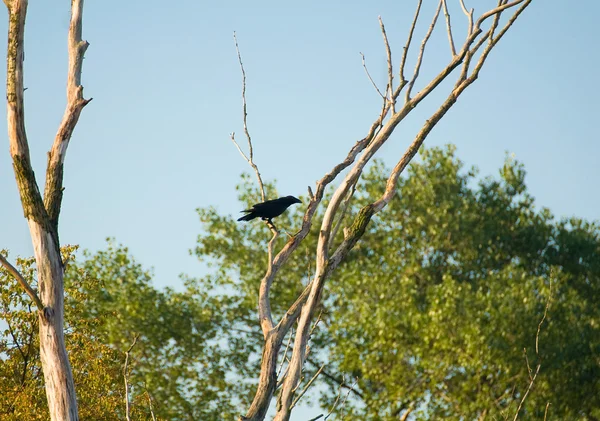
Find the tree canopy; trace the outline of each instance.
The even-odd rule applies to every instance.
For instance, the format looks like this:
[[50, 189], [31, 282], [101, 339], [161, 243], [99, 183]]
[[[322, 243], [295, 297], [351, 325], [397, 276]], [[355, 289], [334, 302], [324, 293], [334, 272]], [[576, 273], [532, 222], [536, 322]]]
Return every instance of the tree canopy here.
[[[597, 224], [576, 218], [556, 220], [548, 209], [537, 207], [525, 184], [525, 168], [509, 156], [496, 177], [481, 178], [475, 168], [465, 169], [452, 147], [422, 150], [420, 161], [411, 164], [388, 208], [371, 221], [367, 233], [328, 282], [317, 325], [313, 331], [302, 389], [320, 367], [319, 385], [301, 399], [319, 401], [325, 412], [335, 406], [332, 416], [337, 419], [398, 420], [403, 414], [414, 420], [444, 419], [459, 420], [503, 419], [516, 411], [539, 363], [541, 368], [521, 411], [523, 419], [542, 419], [548, 402], [554, 419], [596, 420], [600, 418], [600, 342], [599, 321], [600, 231]], [[152, 274], [139, 265], [126, 248], [110, 242], [106, 250], [71, 258], [66, 277], [67, 342], [79, 397], [82, 420], [124, 419], [125, 390], [123, 372], [125, 354], [137, 335], [127, 373], [133, 419], [214, 420], [232, 419], [251, 399], [263, 341], [256, 317], [258, 283], [265, 270], [269, 229], [261, 222], [241, 224], [214, 208], [197, 209], [203, 227], [193, 253], [209, 265], [210, 274], [198, 279], [183, 276], [184, 288], [159, 290], [152, 286]], [[34, 310], [14, 280], [0, 268], [3, 328], [0, 344], [0, 418], [5, 419], [46, 419]], [[296, 252], [280, 272], [272, 288], [273, 313], [281, 315], [302, 290], [315, 269], [309, 253]], [[387, 172], [380, 161], [371, 167], [345, 212], [349, 217], [382, 193]], [[245, 175], [239, 188], [240, 201], [247, 205], [260, 201], [260, 195]], [[301, 223], [300, 209], [291, 209], [279, 219], [278, 226], [292, 233]], [[21, 271], [35, 284], [35, 271], [30, 260], [20, 260]], [[312, 231], [305, 243], [307, 250], [314, 246], [317, 234]], [[268, 197], [277, 197], [274, 184], [268, 184]], [[341, 220], [338, 238], [345, 225]]]

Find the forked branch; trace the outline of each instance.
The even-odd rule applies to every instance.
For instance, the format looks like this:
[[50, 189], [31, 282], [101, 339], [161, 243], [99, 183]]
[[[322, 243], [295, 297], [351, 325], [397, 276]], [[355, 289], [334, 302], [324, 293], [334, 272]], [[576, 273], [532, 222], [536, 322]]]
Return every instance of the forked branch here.
[[93, 99], [83, 99], [83, 87], [81, 83], [81, 77], [84, 55], [89, 45], [87, 41], [82, 40], [82, 26], [83, 0], [72, 2], [71, 18], [68, 39], [69, 60], [67, 82], [67, 105], [52, 147], [48, 155], [48, 162], [46, 174], [46, 181], [44, 195], [44, 205], [51, 223], [56, 232], [58, 228], [58, 219], [62, 200], [63, 184], [63, 167], [68, 145], [83, 108]]

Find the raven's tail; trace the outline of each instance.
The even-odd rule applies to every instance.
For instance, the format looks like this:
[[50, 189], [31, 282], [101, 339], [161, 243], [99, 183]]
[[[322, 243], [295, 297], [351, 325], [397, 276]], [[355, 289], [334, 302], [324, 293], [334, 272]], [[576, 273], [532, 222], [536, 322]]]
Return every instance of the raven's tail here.
[[249, 221], [256, 218], [258, 216], [253, 213], [249, 213], [239, 218], [237, 221]]

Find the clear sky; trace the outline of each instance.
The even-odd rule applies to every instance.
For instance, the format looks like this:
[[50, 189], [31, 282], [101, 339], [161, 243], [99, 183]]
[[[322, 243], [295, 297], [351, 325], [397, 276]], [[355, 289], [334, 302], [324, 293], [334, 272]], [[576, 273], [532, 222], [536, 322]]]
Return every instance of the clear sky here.
[[[154, 267], [157, 286], [179, 286], [178, 274], [201, 275], [205, 271], [189, 253], [201, 228], [194, 209], [213, 205], [223, 213], [236, 214], [240, 209], [234, 187], [248, 167], [229, 140], [229, 133], [236, 130], [241, 141], [241, 78], [231, 33], [236, 30], [248, 78], [249, 126], [254, 139], [256, 160], [265, 179], [277, 179], [280, 193], [300, 195], [344, 156], [357, 139], [363, 137], [380, 108], [380, 100], [363, 72], [359, 51], [365, 54], [372, 76], [384, 88], [386, 79], [385, 56], [377, 19], [380, 14], [385, 22], [397, 65], [415, 5], [414, 1], [212, 1], [182, 0], [176, 3], [154, 0], [87, 0], [84, 11], [84, 38], [90, 42], [83, 69], [84, 94], [95, 99], [85, 108], [70, 145], [65, 167], [65, 192], [60, 223], [61, 241], [93, 250], [103, 247], [106, 236], [117, 237], [145, 267]], [[600, 53], [597, 26], [600, 3], [593, 0], [535, 0], [493, 52], [478, 81], [467, 90], [426, 141], [427, 146], [455, 143], [462, 161], [480, 167], [482, 175], [496, 174], [508, 150], [526, 165], [528, 185], [539, 206], [549, 207], [558, 217], [575, 215], [600, 220], [598, 118], [600, 90], [597, 83]], [[38, 184], [43, 185], [46, 157], [65, 107], [66, 47], [70, 2], [30, 2], [26, 31], [25, 87], [27, 128]], [[0, 119], [0, 140], [5, 146], [0, 159], [0, 248], [10, 248], [12, 256], [33, 254], [26, 222], [23, 217], [9, 156], [5, 119]], [[436, 103], [434, 98], [423, 104], [378, 154], [393, 165]], [[423, 81], [450, 59], [446, 35], [440, 24], [424, 60]], [[455, 0], [449, 0], [457, 41], [463, 38], [465, 20]], [[431, 17], [434, 1], [424, 0], [423, 16]], [[427, 28], [421, 24], [416, 35], [419, 41]], [[6, 32], [6, 18], [0, 22], [0, 32]]]

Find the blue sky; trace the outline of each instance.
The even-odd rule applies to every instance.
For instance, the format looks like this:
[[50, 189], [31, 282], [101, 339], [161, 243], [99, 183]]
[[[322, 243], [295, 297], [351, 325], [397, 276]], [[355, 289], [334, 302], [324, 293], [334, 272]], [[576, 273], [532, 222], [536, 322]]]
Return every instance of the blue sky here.
[[[280, 2], [212, 2], [180, 1], [175, 8], [162, 1], [106, 1], [85, 3], [84, 36], [90, 43], [82, 74], [86, 95], [95, 98], [83, 113], [67, 155], [64, 199], [60, 227], [62, 241], [94, 250], [103, 247], [105, 237], [112, 236], [126, 245], [145, 266], [154, 266], [157, 285], [178, 285], [178, 273], [201, 274], [203, 269], [188, 253], [200, 229], [194, 208], [211, 205], [228, 214], [240, 210], [234, 189], [240, 173], [249, 169], [229, 140], [230, 131], [241, 133], [240, 74], [231, 33], [236, 29], [248, 77], [249, 124], [255, 143], [256, 160], [266, 180], [276, 178], [281, 193], [300, 195], [338, 161], [355, 141], [363, 136], [379, 109], [379, 100], [362, 69], [359, 52], [365, 53], [372, 76], [383, 86], [386, 80], [385, 57], [376, 16], [383, 16], [397, 62], [415, 4], [407, 1], [309, 1], [291, 4]], [[525, 163], [528, 173], [527, 182], [539, 205], [549, 206], [556, 215], [600, 219], [600, 201], [593, 188], [600, 180], [597, 162], [600, 152], [596, 129], [599, 57], [595, 17], [600, 10], [600, 4], [591, 0], [572, 3], [555, 0], [536, 0], [494, 52], [482, 74], [428, 138], [426, 145], [457, 144], [459, 156], [469, 165], [478, 165], [483, 175], [497, 172], [507, 150]], [[33, 163], [41, 184], [49, 148], [64, 109], [69, 2], [60, 7], [38, 2], [30, 4], [26, 33], [26, 116]], [[0, 119], [0, 139], [4, 139], [5, 153], [0, 154], [1, 246], [16, 254], [31, 255], [31, 247], [12, 172], [4, 119]], [[431, 99], [405, 123], [378, 156], [393, 164], [436, 102]], [[425, 59], [423, 77], [433, 74], [450, 56], [442, 26], [433, 37]], [[454, 3], [450, 3], [457, 40], [466, 21]], [[429, 17], [434, 3], [425, 1], [424, 14]], [[6, 19], [0, 23], [0, 31], [6, 31]]]
[[[84, 14], [84, 36], [91, 44], [86, 55], [82, 77], [86, 96], [95, 98], [84, 111], [69, 148], [65, 171], [65, 193], [60, 224], [61, 241], [93, 250], [102, 248], [107, 235], [126, 245], [143, 265], [154, 268], [157, 286], [179, 286], [178, 274], [201, 275], [205, 269], [188, 253], [201, 229], [194, 209], [214, 205], [223, 213], [236, 214], [240, 208], [234, 188], [241, 172], [249, 169], [229, 140], [229, 132], [236, 131], [241, 141], [241, 78], [232, 37], [236, 30], [248, 78], [249, 125], [255, 144], [256, 160], [265, 179], [276, 179], [281, 193], [300, 195], [336, 163], [367, 130], [381, 105], [361, 66], [360, 51], [366, 55], [371, 74], [383, 88], [386, 80], [385, 54], [376, 17], [383, 16], [397, 64], [414, 9], [414, 1], [199, 2], [190, 0], [173, 3], [155, 0], [87, 1]], [[600, 220], [600, 199], [595, 188], [600, 182], [597, 118], [600, 93], [597, 82], [599, 59], [597, 25], [600, 3], [592, 1], [535, 0], [492, 54], [478, 81], [467, 91], [426, 140], [428, 146], [456, 143], [459, 157], [468, 165], [478, 165], [482, 175], [496, 174], [508, 150], [526, 165], [528, 185], [539, 206], [547, 206], [558, 216], [576, 216]], [[27, 129], [38, 183], [43, 185], [46, 156], [64, 110], [67, 57], [66, 40], [69, 18], [69, 1], [30, 3], [26, 32], [25, 86]], [[27, 225], [22, 213], [8, 152], [5, 119], [0, 119], [0, 142], [4, 142], [4, 153], [0, 153], [0, 248], [11, 249], [11, 256], [32, 254]], [[378, 155], [392, 165], [437, 103], [434, 96], [407, 120]], [[450, 59], [446, 35], [441, 25], [433, 36], [423, 65], [422, 82]], [[450, 0], [457, 41], [463, 37], [465, 20], [455, 1]], [[434, 2], [425, 0], [424, 16], [431, 16]], [[427, 28], [422, 24], [415, 33], [419, 41]], [[0, 32], [6, 32], [6, 19], [2, 19]], [[415, 55], [409, 59], [408, 69], [412, 69]]]

